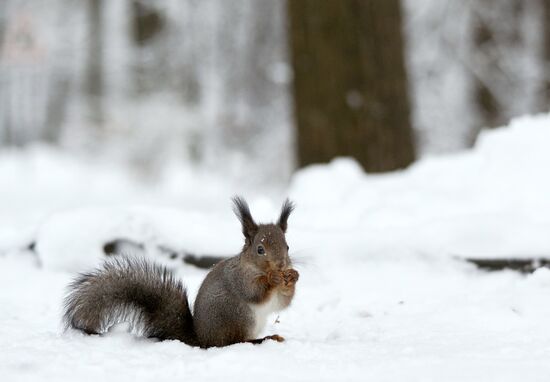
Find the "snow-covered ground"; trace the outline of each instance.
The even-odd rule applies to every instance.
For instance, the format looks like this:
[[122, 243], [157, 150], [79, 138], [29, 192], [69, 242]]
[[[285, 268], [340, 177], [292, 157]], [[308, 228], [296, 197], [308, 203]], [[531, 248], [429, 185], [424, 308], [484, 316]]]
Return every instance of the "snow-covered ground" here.
[[[385, 175], [367, 175], [350, 159], [338, 159], [329, 164], [309, 167], [296, 173], [287, 190], [264, 193], [178, 165], [168, 165], [158, 179], [148, 182], [136, 178], [126, 169], [100, 159], [83, 158], [42, 147], [0, 153], [0, 380], [228, 380], [341, 380], [550, 381], [550, 270], [540, 269], [528, 276], [509, 271], [486, 273], [456, 258], [463, 257], [550, 257], [550, 115], [520, 118], [507, 127], [484, 134], [472, 152], [423, 160], [407, 170]], [[148, 255], [170, 266], [187, 283], [193, 297], [206, 273], [157, 252], [158, 246], [201, 253], [236, 254], [242, 243], [238, 222], [231, 212], [229, 197], [236, 193], [245, 194], [258, 221], [273, 220], [286, 194], [298, 204], [289, 222], [288, 240], [301, 275], [294, 304], [265, 330], [286, 337], [285, 343], [243, 344], [221, 349], [195, 349], [174, 341], [159, 342], [143, 339], [119, 330], [100, 337], [61, 331], [61, 302], [67, 285], [76, 272], [95, 266], [103, 259], [102, 248], [106, 242], [120, 237], [145, 244]], [[27, 249], [33, 241], [36, 255]]]

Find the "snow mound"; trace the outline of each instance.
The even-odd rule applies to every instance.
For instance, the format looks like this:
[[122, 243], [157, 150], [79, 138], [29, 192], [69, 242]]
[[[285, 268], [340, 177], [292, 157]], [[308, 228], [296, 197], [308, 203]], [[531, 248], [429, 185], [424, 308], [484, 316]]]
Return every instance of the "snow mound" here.
[[[383, 174], [368, 174], [351, 158], [339, 158], [326, 165], [313, 165], [296, 172], [286, 193], [297, 203], [298, 208], [292, 217], [289, 236], [296, 250], [305, 256], [330, 256], [334, 251], [355, 254], [357, 247], [364, 248], [358, 256], [375, 259], [417, 256], [444, 257], [533, 257], [550, 256], [550, 179], [547, 175], [550, 164], [550, 115], [539, 115], [516, 119], [507, 127], [484, 132], [473, 150], [457, 154], [423, 159], [406, 170]], [[103, 257], [102, 246], [112, 239], [129, 239], [153, 248], [158, 245], [200, 253], [219, 254], [235, 253], [240, 247], [238, 225], [230, 210], [230, 197], [241, 190], [226, 181], [202, 175], [172, 163], [153, 185], [140, 181], [123, 167], [61, 153], [50, 148], [36, 146], [25, 150], [4, 152], [0, 156], [0, 186], [4, 191], [0, 203], [0, 252], [8, 252], [25, 247], [36, 240], [36, 249], [45, 267], [75, 271], [97, 263]], [[281, 193], [276, 200], [262, 196], [260, 190], [245, 190], [258, 221], [272, 221], [277, 215], [279, 206], [286, 195]]]
[[476, 257], [515, 257], [550, 256], [550, 197], [550, 178], [547, 174], [550, 167], [550, 115], [539, 115], [513, 120], [509, 127], [483, 132], [474, 149], [467, 152], [422, 160], [405, 170], [381, 175], [365, 174], [353, 160], [340, 158], [327, 165], [311, 166], [295, 174], [288, 193], [299, 205], [299, 224], [302, 229], [345, 232], [347, 239], [362, 243], [366, 246], [377, 247], [376, 243], [391, 242], [419, 253], [447, 256], [458, 255]]
[[[91, 268], [104, 258], [103, 245], [117, 238], [143, 244], [145, 254], [156, 257], [159, 246], [210, 254], [235, 254], [242, 244], [240, 227], [229, 206], [230, 195], [244, 191], [223, 179], [216, 179], [173, 163], [154, 184], [137, 180], [127, 169], [97, 160], [92, 161], [43, 147], [0, 153], [0, 307], [0, 374], [4, 380], [58, 380], [155, 381], [168, 379], [189, 380], [267, 381], [342, 380], [548, 381], [550, 374], [550, 335], [548, 331], [550, 271], [542, 268], [527, 276], [510, 271], [487, 273], [454, 259], [458, 256], [548, 256], [550, 252], [550, 149], [550, 115], [519, 118], [508, 127], [484, 133], [473, 150], [455, 155], [425, 159], [402, 171], [382, 175], [366, 174], [354, 160], [343, 158], [297, 171], [287, 191], [267, 196], [260, 190], [245, 190], [253, 214], [259, 222], [274, 220], [287, 193], [298, 205], [290, 218], [287, 238], [300, 278], [292, 306], [271, 320], [263, 335], [277, 333], [288, 339], [285, 343], [242, 344], [220, 349], [194, 349], [176, 341], [156, 342], [116, 331], [103, 336], [87, 336], [60, 328], [62, 302], [66, 287], [76, 272]], [[188, 287], [192, 301], [206, 273], [194, 267], [173, 267]], [[41, 267], [27, 255], [35, 250]]]

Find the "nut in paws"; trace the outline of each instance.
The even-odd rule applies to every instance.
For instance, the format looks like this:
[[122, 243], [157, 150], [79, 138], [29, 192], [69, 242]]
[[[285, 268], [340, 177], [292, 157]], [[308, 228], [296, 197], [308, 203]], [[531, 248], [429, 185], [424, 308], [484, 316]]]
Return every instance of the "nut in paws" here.
[[281, 272], [275, 271], [270, 271], [269, 273], [268, 271], [267, 277], [268, 283], [273, 286], [277, 286], [283, 283], [284, 279], [284, 278]]

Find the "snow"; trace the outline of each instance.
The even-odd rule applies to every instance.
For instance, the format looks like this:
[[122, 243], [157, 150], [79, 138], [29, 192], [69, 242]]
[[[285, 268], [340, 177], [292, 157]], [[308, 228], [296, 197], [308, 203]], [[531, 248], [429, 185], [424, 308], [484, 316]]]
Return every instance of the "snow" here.
[[[550, 315], [550, 270], [544, 268], [526, 276], [510, 271], [488, 273], [462, 261], [458, 257], [550, 256], [550, 179], [547, 172], [550, 165], [550, 114], [515, 119], [508, 127], [484, 133], [473, 150], [444, 157], [424, 159], [406, 170], [383, 175], [366, 174], [352, 159], [340, 158], [326, 165], [311, 166], [297, 172], [284, 192], [264, 193], [261, 189], [245, 190], [239, 184], [174, 163], [155, 179], [141, 180], [128, 169], [99, 158], [87, 158], [41, 146], [0, 153], [0, 373], [3, 381], [48, 380], [225, 380], [364, 380], [547, 381], [550, 377], [550, 333], [547, 322]], [[75, 273], [97, 265], [103, 259], [102, 246], [110, 240], [121, 238], [143, 243], [145, 255], [168, 265], [184, 280], [193, 299], [206, 272], [166, 257], [157, 247], [211, 254], [237, 254], [242, 243], [239, 225], [231, 210], [230, 197], [235, 193], [244, 193], [258, 222], [275, 220], [287, 194], [298, 206], [290, 218], [287, 239], [300, 276], [292, 306], [269, 319], [264, 334], [278, 334], [286, 338], [285, 343], [242, 344], [220, 349], [195, 349], [175, 341], [158, 342], [137, 337], [119, 328], [102, 337], [61, 330], [61, 305], [65, 289]], [[27, 248], [34, 240], [37, 257]]]

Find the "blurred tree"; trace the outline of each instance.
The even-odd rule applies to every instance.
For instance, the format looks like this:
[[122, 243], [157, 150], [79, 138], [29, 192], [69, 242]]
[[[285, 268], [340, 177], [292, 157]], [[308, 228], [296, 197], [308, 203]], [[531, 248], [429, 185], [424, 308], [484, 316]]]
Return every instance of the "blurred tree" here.
[[399, 0], [329, 0], [320, 2], [316, 0], [289, 0], [288, 5], [290, 24], [290, 42], [294, 79], [293, 87], [295, 116], [298, 133], [298, 157], [300, 166], [330, 160], [336, 156], [354, 156], [367, 171], [375, 172], [386, 171], [404, 167], [414, 160], [413, 140], [410, 119], [407, 78], [404, 61], [404, 46], [402, 34], [401, 5]]
[[[475, 80], [474, 102], [478, 110], [483, 126], [492, 127], [498, 127], [501, 123], [502, 117], [499, 112], [498, 102], [485, 81], [485, 77], [477, 76]], [[474, 44], [476, 52], [483, 51], [489, 51], [493, 46], [493, 34], [487, 21], [483, 20], [482, 18], [478, 17], [474, 33]], [[486, 59], [485, 66], [498, 70], [498, 57], [490, 53], [482, 55]]]
[[132, 33], [132, 39], [136, 48], [132, 50], [133, 58], [133, 82], [132, 86], [136, 96], [148, 96], [164, 88], [170, 88], [172, 79], [171, 76], [170, 63], [172, 55], [170, 51], [170, 47], [167, 30], [168, 25], [165, 16], [161, 10], [162, 6], [166, 6], [166, 0], [160, 1], [153, 1], [133, 0], [131, 4], [132, 16], [131, 15]]
[[136, 43], [140, 45], [143, 45], [157, 35], [163, 28], [164, 21], [159, 12], [154, 8], [145, 4], [137, 0], [132, 1], [133, 17], [133, 38]]
[[544, 91], [543, 104], [542, 111], [550, 111], [550, 0], [542, 0], [543, 6], [543, 44], [544, 48], [543, 57], [543, 65], [544, 87]]
[[103, 88], [103, 17], [102, 12], [103, 4], [103, 0], [88, 0], [87, 4], [88, 24], [87, 71], [85, 81], [85, 92], [87, 96], [89, 119], [95, 125], [101, 125], [104, 119], [102, 102]]
[[504, 125], [514, 113], [512, 108], [507, 104], [510, 102], [504, 89], [525, 86], [525, 82], [514, 59], [514, 54], [525, 45], [525, 37], [522, 33], [522, 23], [526, 4], [521, 0], [481, 0], [472, 4], [473, 18], [473, 47], [471, 69], [474, 79], [474, 102], [479, 118], [480, 127], [496, 127]]

